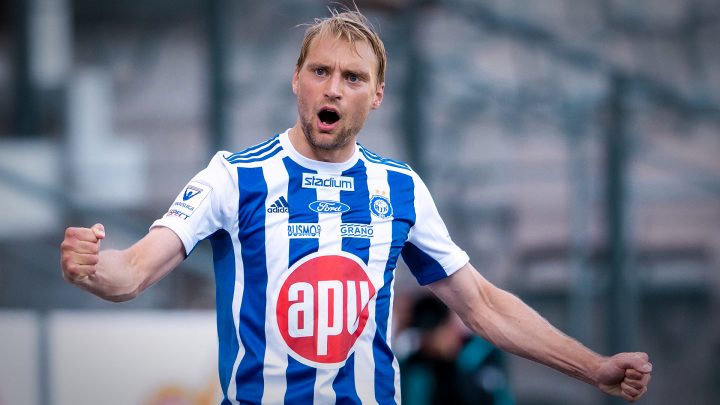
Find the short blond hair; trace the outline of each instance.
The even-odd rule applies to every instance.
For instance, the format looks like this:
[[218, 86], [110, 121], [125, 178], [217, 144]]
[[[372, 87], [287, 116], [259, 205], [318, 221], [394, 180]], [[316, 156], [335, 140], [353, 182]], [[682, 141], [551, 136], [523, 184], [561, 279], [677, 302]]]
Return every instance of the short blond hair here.
[[312, 24], [307, 28], [302, 44], [296, 66], [299, 70], [303, 65], [307, 57], [308, 52], [313, 39], [327, 35], [331, 35], [338, 39], [342, 39], [353, 45], [358, 41], [366, 41], [370, 46], [377, 59], [377, 84], [384, 83], [387, 58], [384, 44], [369, 22], [366, 17], [356, 10], [347, 10], [340, 12], [331, 8], [331, 16], [324, 18], [316, 18]]

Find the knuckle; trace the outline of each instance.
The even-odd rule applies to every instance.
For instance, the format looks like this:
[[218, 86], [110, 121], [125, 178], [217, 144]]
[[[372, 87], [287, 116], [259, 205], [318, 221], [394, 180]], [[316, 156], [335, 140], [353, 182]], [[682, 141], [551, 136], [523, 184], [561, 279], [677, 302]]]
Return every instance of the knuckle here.
[[61, 244], [60, 246], [61, 250], [66, 251], [73, 251], [75, 246], [72, 239], [65, 239]]
[[79, 275], [79, 269], [77, 265], [73, 263], [69, 263], [65, 268], [63, 274], [67, 277], [71, 278], [76, 277]]
[[72, 259], [69, 255], [64, 255], [61, 259], [61, 264], [63, 271], [63, 273], [71, 272], [72, 271], [74, 267], [74, 263]]
[[74, 227], [67, 227], [65, 233], [65, 237], [68, 239], [76, 238], [78, 234], [78, 228]]

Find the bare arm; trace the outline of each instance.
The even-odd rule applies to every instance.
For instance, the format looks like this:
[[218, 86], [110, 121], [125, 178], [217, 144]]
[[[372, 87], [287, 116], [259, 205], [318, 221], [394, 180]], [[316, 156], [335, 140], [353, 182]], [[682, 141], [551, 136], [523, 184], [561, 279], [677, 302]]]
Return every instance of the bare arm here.
[[61, 247], [61, 262], [64, 279], [104, 299], [117, 302], [131, 300], [145, 289], [162, 278], [184, 260], [185, 256], [183, 244], [177, 235], [169, 229], [161, 227], [152, 229], [146, 236], [127, 249], [123, 250], [100, 250], [100, 242], [105, 236], [104, 226], [97, 224], [90, 228], [67, 228]]
[[632, 403], [646, 392], [650, 376], [651, 366], [645, 353], [621, 353], [611, 357], [604, 357], [594, 352], [555, 328], [535, 311], [515, 296], [493, 285], [483, 277], [469, 263], [449, 277], [430, 285], [431, 290], [459, 315], [468, 327], [501, 349], [549, 366], [580, 380], [596, 386], [606, 393], [620, 396]]

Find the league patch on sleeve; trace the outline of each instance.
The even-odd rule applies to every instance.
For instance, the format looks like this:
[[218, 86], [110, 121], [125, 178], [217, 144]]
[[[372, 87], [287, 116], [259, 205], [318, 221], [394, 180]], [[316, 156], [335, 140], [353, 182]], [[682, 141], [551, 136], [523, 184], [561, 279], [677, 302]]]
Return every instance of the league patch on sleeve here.
[[190, 217], [205, 199], [212, 189], [210, 186], [195, 182], [190, 182], [178, 196], [165, 216], [176, 216], [185, 220]]

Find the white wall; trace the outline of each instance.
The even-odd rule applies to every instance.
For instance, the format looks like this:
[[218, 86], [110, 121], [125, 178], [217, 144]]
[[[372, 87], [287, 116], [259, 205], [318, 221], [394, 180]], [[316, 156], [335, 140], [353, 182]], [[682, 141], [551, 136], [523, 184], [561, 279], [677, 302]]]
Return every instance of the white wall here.
[[37, 383], [39, 376], [39, 353], [38, 349], [40, 328], [38, 318], [34, 313], [27, 311], [0, 311], [0, 405], [35, 405], [40, 404]]
[[[0, 312], [0, 405], [158, 405], [171, 403], [175, 405], [217, 405], [221, 398], [217, 374], [217, 343], [214, 311], [53, 311], [46, 317], [47, 345], [47, 364], [40, 364], [40, 336], [43, 319], [30, 312]], [[49, 386], [47, 399], [41, 399], [40, 367], [46, 368]]]

